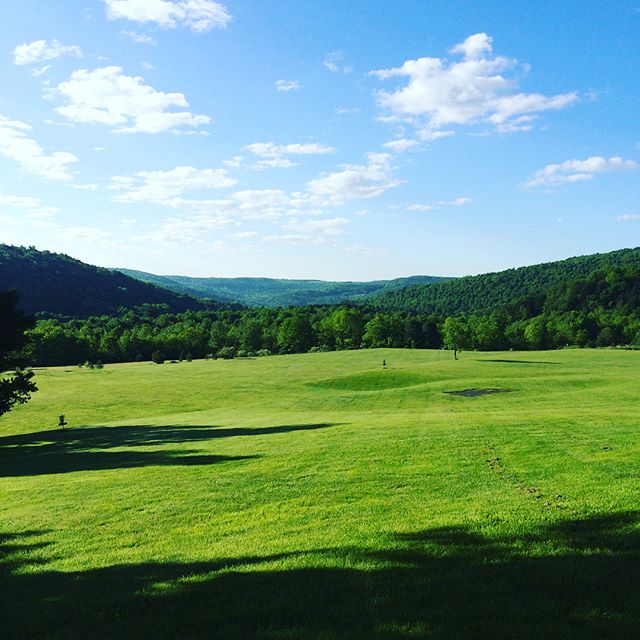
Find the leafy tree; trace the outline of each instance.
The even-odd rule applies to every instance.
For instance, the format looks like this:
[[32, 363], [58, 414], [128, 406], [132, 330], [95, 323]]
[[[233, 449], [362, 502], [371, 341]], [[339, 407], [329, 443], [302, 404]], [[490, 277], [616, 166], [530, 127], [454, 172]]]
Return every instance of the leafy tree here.
[[457, 351], [468, 347], [469, 343], [469, 337], [467, 324], [464, 318], [447, 317], [443, 324], [442, 333], [445, 348], [454, 350], [454, 358], [457, 359]]
[[25, 364], [22, 354], [27, 342], [26, 331], [32, 326], [32, 320], [16, 308], [18, 297], [16, 291], [0, 292], [0, 415], [6, 413], [12, 409], [15, 404], [22, 404], [28, 401], [31, 394], [38, 389], [32, 380], [33, 372], [22, 368]]
[[284, 319], [279, 328], [277, 337], [278, 345], [282, 351], [290, 353], [305, 352], [313, 345], [313, 331], [309, 320], [307, 316], [301, 313], [295, 313], [294, 315]]

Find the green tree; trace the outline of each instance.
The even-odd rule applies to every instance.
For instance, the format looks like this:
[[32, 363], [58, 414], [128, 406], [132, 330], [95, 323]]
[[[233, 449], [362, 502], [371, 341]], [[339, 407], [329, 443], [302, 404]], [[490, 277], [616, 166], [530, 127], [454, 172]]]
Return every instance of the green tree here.
[[32, 380], [33, 372], [23, 368], [24, 364], [23, 352], [27, 342], [26, 332], [32, 325], [32, 320], [15, 308], [19, 297], [15, 291], [0, 292], [0, 415], [6, 413], [12, 409], [14, 405], [25, 403], [29, 400], [31, 394], [38, 389]]
[[277, 337], [278, 345], [281, 350], [288, 353], [294, 353], [307, 352], [313, 344], [314, 339], [313, 332], [310, 322], [307, 316], [303, 312], [298, 312], [293, 315], [284, 319], [279, 327]]
[[468, 329], [467, 324], [464, 318], [447, 317], [443, 323], [442, 332], [443, 340], [445, 348], [450, 349], [454, 351], [454, 359], [457, 359], [457, 351], [461, 350], [468, 347], [469, 341]]

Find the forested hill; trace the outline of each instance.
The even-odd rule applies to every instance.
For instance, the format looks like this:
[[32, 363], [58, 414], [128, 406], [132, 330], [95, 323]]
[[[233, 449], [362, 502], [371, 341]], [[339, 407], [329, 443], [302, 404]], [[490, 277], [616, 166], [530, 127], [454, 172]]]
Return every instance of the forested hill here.
[[537, 296], [544, 297], [549, 290], [574, 280], [586, 277], [596, 271], [602, 272], [612, 269], [628, 267], [636, 268], [640, 266], [640, 247], [605, 253], [575, 257], [560, 261], [512, 269], [500, 272], [458, 278], [439, 283], [413, 286], [372, 296], [368, 301], [376, 307], [388, 310], [419, 313], [436, 313], [444, 315], [467, 314], [487, 314], [501, 309], [526, 298], [530, 300]]
[[333, 304], [361, 300], [373, 294], [394, 290], [413, 285], [445, 281], [447, 278], [432, 276], [415, 276], [390, 280], [362, 282], [337, 282], [314, 280], [295, 280], [245, 277], [241, 278], [199, 278], [183, 276], [162, 276], [144, 272], [126, 269], [117, 269], [122, 273], [142, 281], [152, 283], [179, 293], [199, 298], [211, 298], [222, 301], [239, 303], [247, 306], [270, 307], [302, 306], [312, 304]]
[[[0, 291], [16, 289], [20, 296], [19, 306], [28, 313], [41, 313], [72, 317], [87, 317], [93, 315], [115, 314], [120, 307], [131, 308], [147, 304], [158, 304], [167, 305], [169, 311], [175, 312], [206, 308], [202, 302], [132, 278], [120, 273], [86, 264], [66, 255], [22, 247], [0, 244]], [[211, 308], [212, 302], [205, 306]]]

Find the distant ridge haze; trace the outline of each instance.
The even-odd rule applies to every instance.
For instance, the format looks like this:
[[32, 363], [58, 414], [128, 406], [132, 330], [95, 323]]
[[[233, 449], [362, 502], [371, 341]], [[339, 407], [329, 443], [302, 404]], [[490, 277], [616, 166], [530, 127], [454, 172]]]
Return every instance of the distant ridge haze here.
[[311, 279], [280, 279], [256, 277], [223, 278], [211, 277], [197, 277], [168, 275], [164, 276], [136, 270], [118, 268], [119, 272], [141, 281], [157, 285], [177, 293], [198, 298], [209, 298], [224, 302], [240, 303], [249, 306], [275, 307], [282, 306], [295, 306], [311, 304], [330, 304], [362, 300], [371, 295], [397, 290], [408, 286], [430, 284], [444, 281], [450, 278], [437, 276], [413, 276], [388, 280], [378, 280], [366, 282], [340, 281], [327, 281]]

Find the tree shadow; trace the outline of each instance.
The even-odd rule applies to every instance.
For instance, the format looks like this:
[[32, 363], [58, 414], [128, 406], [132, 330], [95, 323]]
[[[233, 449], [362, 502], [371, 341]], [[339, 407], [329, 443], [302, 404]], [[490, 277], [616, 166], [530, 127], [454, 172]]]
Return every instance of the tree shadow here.
[[[64, 430], [60, 429], [0, 437], [0, 477], [52, 474], [80, 471], [140, 467], [152, 465], [202, 465], [250, 459], [260, 456], [197, 455], [198, 450], [179, 450], [135, 451], [136, 447], [152, 447], [189, 442], [202, 442], [221, 438], [278, 434], [327, 428], [335, 425], [328, 423], [317, 423], [251, 428], [229, 428], [206, 426], [153, 425], [84, 427]], [[129, 448], [134, 450], [124, 451], [108, 451], [115, 448]]]
[[[13, 564], [10, 571], [2, 571], [7, 595], [0, 604], [0, 632], [5, 624], [5, 637], [179, 638], [270, 639], [395, 639], [422, 638], [453, 639], [571, 639], [637, 638], [640, 631], [640, 537], [637, 513], [626, 513], [562, 522], [515, 536], [487, 537], [467, 527], [449, 527], [393, 536], [386, 550], [346, 549], [315, 550], [306, 560], [303, 553], [229, 559], [199, 563], [148, 563], [68, 573], [38, 569], [30, 573]], [[294, 569], [273, 569], [280, 562], [289, 563]]]
[[557, 365], [562, 363], [557, 362], [541, 361], [524, 360], [504, 359], [479, 359], [476, 361], [481, 362], [506, 363], [517, 364], [526, 364], [549, 365]]

